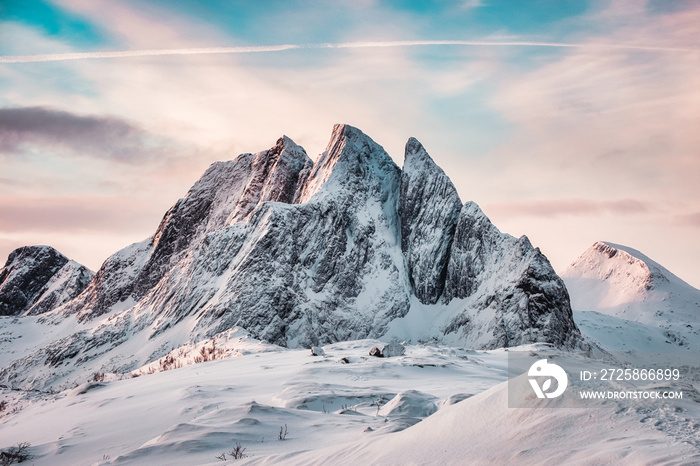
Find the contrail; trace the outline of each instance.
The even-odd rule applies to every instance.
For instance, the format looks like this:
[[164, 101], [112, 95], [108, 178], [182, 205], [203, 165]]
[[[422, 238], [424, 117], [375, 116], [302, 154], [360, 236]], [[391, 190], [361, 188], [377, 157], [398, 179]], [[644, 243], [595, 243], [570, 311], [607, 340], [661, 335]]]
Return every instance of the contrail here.
[[139, 57], [153, 56], [180, 55], [223, 54], [257, 53], [264, 52], [274, 52], [302, 48], [297, 45], [279, 45], [277, 46], [240, 47], [184, 48], [186, 49], [161, 49], [143, 50], [100, 52], [67, 53], [55, 54], [12, 56], [0, 56], [0, 63], [16, 63], [45, 62], [71, 60], [96, 59]]
[[511, 41], [505, 42], [483, 41], [447, 40], [437, 40], [433, 41], [394, 41], [372, 42], [325, 43], [300, 45], [290, 44], [267, 46], [164, 49], [101, 52], [66, 53], [34, 55], [0, 56], [0, 63], [22, 63], [93, 59], [101, 59], [177, 55], [228, 54], [261, 53], [278, 52], [296, 49], [350, 49], [429, 46], [516, 47], [544, 47], [636, 50], [674, 52], [700, 52], [697, 48], [668, 47], [648, 46], [644, 45], [559, 43], [543, 42]]

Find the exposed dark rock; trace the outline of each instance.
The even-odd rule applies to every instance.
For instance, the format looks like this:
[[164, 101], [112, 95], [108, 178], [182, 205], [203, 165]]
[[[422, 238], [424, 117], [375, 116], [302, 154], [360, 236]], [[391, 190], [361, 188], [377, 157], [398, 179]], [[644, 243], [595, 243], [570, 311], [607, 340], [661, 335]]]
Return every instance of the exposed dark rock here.
[[449, 253], [462, 204], [453, 184], [440, 167], [436, 165], [419, 142], [411, 137], [406, 145], [405, 160], [401, 178], [399, 213], [401, 222], [401, 244], [408, 268], [410, 282], [417, 298], [424, 304], [435, 304], [443, 291]]
[[[518, 239], [500, 232], [473, 202], [467, 202], [461, 211], [450, 255], [443, 299], [447, 303], [454, 299], [464, 299], [468, 304], [463, 312], [457, 315], [445, 329], [446, 333], [460, 332], [464, 334], [469, 333], [478, 341], [483, 341], [478, 346], [489, 348], [506, 347], [539, 341], [551, 343], [558, 346], [576, 344], [580, 339], [580, 334], [574, 323], [566, 287], [539, 249], [533, 248], [526, 236]], [[488, 311], [488, 320], [479, 311]]]
[[86, 268], [69, 259], [51, 247], [45, 246], [25, 246], [11, 252], [5, 265], [0, 271], [0, 316], [34, 315], [44, 313], [53, 309], [73, 298], [83, 291], [94, 274]]

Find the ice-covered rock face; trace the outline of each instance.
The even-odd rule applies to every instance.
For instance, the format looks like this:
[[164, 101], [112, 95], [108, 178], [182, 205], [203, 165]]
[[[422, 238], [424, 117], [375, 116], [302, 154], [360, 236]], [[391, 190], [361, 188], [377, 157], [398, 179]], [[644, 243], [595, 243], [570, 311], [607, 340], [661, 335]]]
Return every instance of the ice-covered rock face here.
[[443, 297], [445, 304], [454, 299], [465, 299], [464, 311], [456, 314], [446, 329], [446, 333], [461, 332], [466, 340], [480, 341], [479, 346], [490, 348], [514, 346], [536, 341], [546, 341], [558, 346], [575, 344], [580, 338], [580, 334], [574, 323], [567, 290], [563, 282], [557, 275], [544, 255], [537, 248], [533, 247], [526, 236], [517, 239], [498, 230], [475, 203], [467, 202], [461, 210], [450, 252]]
[[70, 260], [53, 248], [46, 246], [26, 246], [15, 250], [10, 254], [5, 265], [0, 271], [0, 316], [32, 315], [41, 314], [57, 307], [78, 295], [87, 285], [95, 274], [80, 264]]

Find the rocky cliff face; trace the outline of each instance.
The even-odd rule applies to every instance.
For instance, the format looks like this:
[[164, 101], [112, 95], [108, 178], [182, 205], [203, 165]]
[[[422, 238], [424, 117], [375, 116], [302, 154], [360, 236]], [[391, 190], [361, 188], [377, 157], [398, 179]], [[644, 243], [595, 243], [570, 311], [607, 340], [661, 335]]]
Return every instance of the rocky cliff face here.
[[437, 302], [444, 290], [449, 255], [462, 204], [454, 186], [441, 168], [437, 166], [420, 143], [414, 138], [410, 138], [406, 145], [404, 164], [401, 177], [399, 212], [401, 225], [401, 241], [402, 251], [405, 256], [410, 282], [416, 297], [424, 304], [433, 304]]
[[[557, 276], [546, 257], [524, 236], [518, 239], [500, 232], [474, 202], [466, 202], [460, 213], [448, 262], [443, 301], [447, 303], [454, 299], [463, 299], [470, 303], [461, 314], [457, 315], [447, 327], [448, 331], [457, 331], [483, 342], [479, 345], [492, 348], [514, 346], [534, 341], [545, 341], [558, 345], [564, 345], [578, 337], [578, 331], [574, 323], [567, 290], [562, 280]], [[489, 310], [493, 315], [485, 321], [473, 309]]]
[[[382, 147], [356, 128], [336, 124], [328, 146], [315, 163], [290, 138], [282, 137], [270, 150], [239, 156], [236, 160], [212, 165], [190, 191], [167, 212], [153, 237], [122, 250], [108, 259], [82, 294], [54, 311], [55, 317], [76, 314], [87, 328], [57, 346], [78, 349], [67, 356], [91, 364], [137, 334], [162, 343], [162, 351], [190, 340], [204, 339], [236, 326], [256, 337], [284, 346], [304, 346], [385, 335], [392, 322], [408, 315], [417, 306], [448, 317], [426, 337], [483, 349], [537, 342], [574, 346], [581, 338], [572, 318], [567, 292], [545, 257], [524, 238], [516, 239], [500, 232], [473, 202], [462, 204], [453, 184], [416, 139], [408, 140], [403, 170], [397, 166]], [[140, 365], [162, 355], [158, 352], [134, 356], [129, 364]], [[50, 350], [52, 361], [60, 367], [63, 352]], [[35, 362], [25, 361], [15, 366], [25, 368]]]
[[26, 246], [15, 250], [10, 254], [5, 265], [0, 271], [0, 316], [36, 315], [49, 311], [63, 304], [76, 296], [83, 291], [95, 274], [83, 266], [69, 259], [51, 247], [45, 246]]
[[189, 253], [198, 246], [204, 237], [229, 225], [245, 220], [257, 206], [267, 201], [278, 202], [289, 202], [294, 198], [299, 178], [308, 172], [312, 163], [305, 151], [288, 138], [283, 136], [272, 149], [253, 154], [242, 154], [234, 161], [214, 163], [193, 186], [184, 198], [180, 199], [165, 215], [153, 237], [124, 249], [109, 258], [98, 272], [94, 280], [80, 298], [66, 307], [66, 312], [77, 312], [81, 320], [92, 318], [109, 312], [114, 306], [124, 302], [132, 304], [141, 300]]
[[327, 148], [313, 168], [306, 162], [296, 165], [294, 174], [307, 179], [303, 185], [288, 182], [276, 184], [273, 180], [255, 184], [256, 190], [250, 190], [249, 199], [259, 199], [262, 192], [279, 192], [275, 202], [259, 203], [243, 217], [238, 217], [235, 210], [228, 225], [206, 235], [153, 290], [136, 308], [160, 315], [154, 332], [162, 331], [193, 312], [197, 314], [197, 331], [207, 335], [240, 325], [257, 337], [286, 346], [321, 344], [342, 340], [380, 336], [390, 320], [406, 313], [409, 306], [409, 292], [405, 279], [403, 259], [399, 247], [400, 227], [396, 213], [400, 171], [383, 149], [355, 128], [338, 125]]

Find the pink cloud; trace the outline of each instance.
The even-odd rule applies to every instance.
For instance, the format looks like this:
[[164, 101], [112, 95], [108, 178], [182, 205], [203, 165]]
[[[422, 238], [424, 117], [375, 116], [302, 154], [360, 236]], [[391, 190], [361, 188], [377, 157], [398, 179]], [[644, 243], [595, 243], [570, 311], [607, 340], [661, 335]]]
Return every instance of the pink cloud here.
[[[154, 230], [157, 225], [156, 219], [165, 212], [155, 212], [148, 204], [141, 203], [138, 199], [119, 197], [75, 197], [53, 198], [15, 198], [2, 197], [0, 201], [0, 234], [30, 232], [98, 232], [111, 231], [118, 225], [120, 231], [128, 232]], [[137, 210], [134, 205], [140, 205]]]
[[679, 215], [677, 218], [679, 224], [681, 225], [693, 227], [700, 228], [700, 212], [690, 213], [692, 214]]
[[581, 199], [569, 199], [567, 200], [540, 200], [517, 202], [495, 203], [486, 205], [484, 210], [503, 216], [528, 216], [550, 218], [565, 216], [584, 216], [599, 217], [606, 214], [621, 215], [636, 215], [648, 213], [652, 210], [648, 204], [636, 200], [626, 199], [611, 201], [597, 201]]

